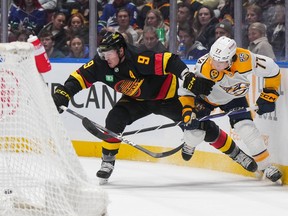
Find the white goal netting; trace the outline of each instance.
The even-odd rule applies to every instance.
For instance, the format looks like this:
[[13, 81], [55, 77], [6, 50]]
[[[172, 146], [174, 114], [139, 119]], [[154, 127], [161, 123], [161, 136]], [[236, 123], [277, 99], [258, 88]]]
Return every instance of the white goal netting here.
[[34, 58], [33, 47], [30, 43], [20, 42], [0, 44], [0, 215], [15, 216], [92, 216], [106, 215], [108, 198], [106, 193], [98, 186], [94, 185], [89, 182], [76, 154], [52, 99], [51, 94], [41, 76], [37, 71]]

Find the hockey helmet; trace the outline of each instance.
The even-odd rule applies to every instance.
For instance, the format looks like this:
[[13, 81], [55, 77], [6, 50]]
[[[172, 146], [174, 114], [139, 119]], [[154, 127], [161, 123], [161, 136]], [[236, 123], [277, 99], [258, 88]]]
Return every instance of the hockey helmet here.
[[237, 46], [235, 40], [232, 39], [225, 36], [221, 36], [221, 37], [217, 39], [211, 47], [209, 54], [212, 59], [219, 62], [229, 62], [229, 66], [232, 62], [233, 57], [236, 53], [236, 50]]
[[107, 31], [104, 35], [99, 44], [98, 50], [100, 53], [115, 49], [116, 50], [118, 50], [122, 47], [126, 47], [127, 46], [124, 38], [119, 32], [111, 32]]

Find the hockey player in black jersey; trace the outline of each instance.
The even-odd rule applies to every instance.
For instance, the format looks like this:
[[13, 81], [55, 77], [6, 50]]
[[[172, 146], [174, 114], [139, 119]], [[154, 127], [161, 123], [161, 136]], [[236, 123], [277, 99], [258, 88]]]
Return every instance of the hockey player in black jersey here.
[[[182, 62], [178, 56], [168, 52], [160, 53], [155, 53], [150, 51], [138, 52], [137, 48], [127, 45], [122, 35], [117, 32], [113, 33], [107, 32], [101, 40], [95, 57], [87, 63], [82, 66], [71, 74], [64, 84], [57, 87], [53, 96], [54, 101], [60, 113], [63, 111], [59, 108], [61, 105], [68, 106], [70, 98], [80, 91], [90, 87], [94, 83], [99, 81], [104, 83], [123, 95], [110, 111], [106, 119], [106, 128], [116, 133], [122, 133], [127, 125], [131, 124], [137, 120], [151, 114], [162, 115], [176, 122], [182, 120], [182, 105], [178, 99], [178, 78], [183, 78], [189, 71], [186, 65]], [[113, 171], [115, 162], [115, 156], [118, 152], [120, 145], [120, 140], [114, 138], [106, 139], [102, 147], [102, 161], [101, 168], [96, 175], [101, 179], [100, 184], [103, 179], [107, 181]], [[201, 78], [191, 77], [191, 91], [197, 95], [202, 94], [208, 96], [215, 82]]]

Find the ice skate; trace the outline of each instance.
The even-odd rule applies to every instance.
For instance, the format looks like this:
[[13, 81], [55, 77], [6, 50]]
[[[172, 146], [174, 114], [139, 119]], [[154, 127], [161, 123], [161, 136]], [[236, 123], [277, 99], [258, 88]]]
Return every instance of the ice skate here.
[[195, 147], [192, 147], [188, 145], [185, 143], [184, 144], [182, 148], [182, 157], [185, 161], [189, 161], [192, 157], [194, 153], [195, 149]]
[[253, 172], [255, 172], [257, 170], [258, 166], [257, 164], [252, 157], [249, 156], [240, 149], [237, 150], [239, 151], [234, 157], [230, 155], [231, 158], [238, 163], [245, 169], [248, 171]]
[[266, 168], [266, 169], [262, 171], [263, 173], [262, 179], [265, 179], [266, 178], [273, 182], [277, 182], [275, 183], [282, 185], [282, 181], [281, 180], [282, 174], [278, 168], [274, 166], [271, 165]]
[[99, 183], [100, 185], [107, 184], [108, 182], [108, 180], [112, 173], [114, 168], [115, 160], [113, 161], [102, 161], [100, 170], [96, 173], [96, 175], [99, 179]]

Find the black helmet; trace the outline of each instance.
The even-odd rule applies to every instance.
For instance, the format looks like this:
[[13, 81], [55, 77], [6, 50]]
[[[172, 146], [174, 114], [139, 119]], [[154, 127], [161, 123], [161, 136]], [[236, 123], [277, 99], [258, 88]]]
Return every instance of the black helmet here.
[[126, 47], [126, 43], [124, 37], [118, 32], [111, 32], [107, 31], [104, 35], [100, 42], [99, 46], [98, 48], [99, 52], [103, 52], [108, 51], [113, 49], [118, 50], [122, 47]]

